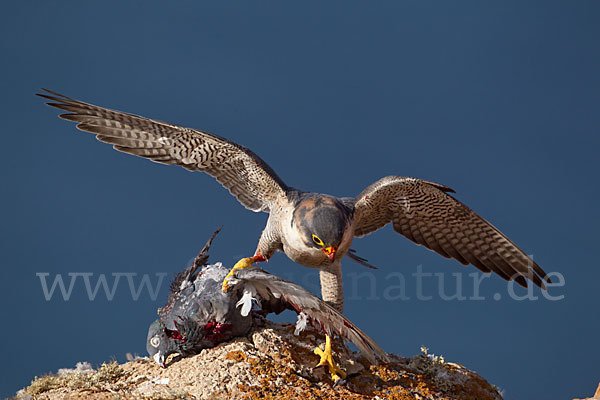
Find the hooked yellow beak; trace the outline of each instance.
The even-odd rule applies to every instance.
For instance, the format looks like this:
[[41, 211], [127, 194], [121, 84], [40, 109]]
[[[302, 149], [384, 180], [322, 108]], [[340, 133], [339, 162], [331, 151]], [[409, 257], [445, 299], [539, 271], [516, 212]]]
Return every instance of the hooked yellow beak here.
[[322, 248], [322, 250], [330, 259], [333, 262], [335, 258], [335, 254], [337, 250], [335, 246], [329, 246], [331, 247], [326, 247]]

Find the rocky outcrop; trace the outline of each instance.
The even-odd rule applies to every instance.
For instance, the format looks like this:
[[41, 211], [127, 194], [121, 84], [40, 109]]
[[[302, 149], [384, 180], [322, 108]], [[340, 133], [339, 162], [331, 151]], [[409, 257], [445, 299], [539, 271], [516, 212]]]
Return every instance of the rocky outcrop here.
[[589, 397], [584, 399], [572, 399], [575, 400], [600, 400], [600, 384], [599, 384], [593, 397]]
[[458, 364], [447, 362], [442, 358], [427, 354], [427, 349], [422, 349], [424, 353], [411, 358], [390, 355], [391, 361], [374, 366], [339, 342], [334, 342], [334, 354], [348, 374], [345, 384], [334, 386], [325, 370], [311, 368], [319, 361], [312, 351], [317, 344], [323, 342], [323, 334], [309, 327], [298, 336], [294, 335], [295, 325], [264, 321], [247, 336], [204, 350], [200, 354], [186, 358], [175, 357], [168, 360], [167, 368], [160, 368], [152, 359], [139, 359], [120, 365], [115, 362], [104, 364], [95, 370], [85, 367], [35, 379], [30, 386], [19, 392], [16, 398], [55, 399], [256, 399], [428, 399], [495, 400], [502, 398], [497, 388], [475, 373]]

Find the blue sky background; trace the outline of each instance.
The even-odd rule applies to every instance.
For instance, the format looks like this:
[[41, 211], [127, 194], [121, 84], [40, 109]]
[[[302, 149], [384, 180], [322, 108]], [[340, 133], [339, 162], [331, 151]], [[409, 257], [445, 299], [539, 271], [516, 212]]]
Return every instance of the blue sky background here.
[[[267, 215], [248, 212], [210, 177], [121, 154], [61, 120], [33, 94], [43, 86], [92, 103], [214, 132], [255, 150], [291, 186], [350, 197], [383, 175], [406, 175], [436, 181], [456, 189], [458, 198], [503, 230], [547, 271], [564, 275], [565, 286], [550, 288], [549, 295], [565, 297], [559, 301], [545, 300], [536, 288], [537, 301], [510, 299], [508, 284], [496, 276], [481, 282], [480, 295], [486, 300], [444, 301], [438, 293], [438, 279], [424, 278], [423, 293], [434, 297], [428, 301], [417, 300], [414, 272], [444, 273], [444, 289], [450, 294], [458, 272], [467, 297], [474, 295], [469, 274], [476, 271], [416, 246], [387, 228], [353, 244], [360, 253], [381, 268], [373, 273], [347, 260], [344, 265], [347, 315], [388, 351], [412, 357], [422, 345], [476, 371], [504, 390], [506, 399], [565, 399], [590, 395], [600, 380], [597, 241], [600, 104], [600, 3], [593, 1], [517, 1], [169, 2], [123, 1], [4, 2], [0, 14], [2, 144], [0, 176], [3, 184], [0, 233], [2, 313], [0, 395], [9, 396], [36, 376], [86, 360], [96, 365], [113, 357], [123, 362], [126, 352], [144, 354], [147, 328], [167, 296], [167, 280], [154, 302], [145, 290], [135, 302], [123, 277], [111, 302], [101, 293], [90, 302], [82, 280], [76, 282], [69, 302], [57, 294], [46, 302], [37, 273], [64, 274], [91, 271], [93, 285], [99, 275], [125, 272], [148, 273], [155, 285], [157, 272], [171, 275], [184, 267], [218, 225], [226, 226], [214, 244], [212, 260], [230, 263], [253, 252]], [[294, 264], [280, 253], [269, 262], [268, 269], [318, 291], [316, 272]], [[407, 300], [385, 298], [399, 271], [405, 276]]]

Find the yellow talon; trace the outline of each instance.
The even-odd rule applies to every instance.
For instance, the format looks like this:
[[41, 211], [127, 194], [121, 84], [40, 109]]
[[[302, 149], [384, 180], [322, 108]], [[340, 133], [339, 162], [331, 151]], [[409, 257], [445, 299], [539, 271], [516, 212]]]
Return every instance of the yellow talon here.
[[222, 291], [225, 292], [227, 291], [229, 287], [228, 284], [228, 280], [234, 275], [236, 270], [245, 269], [243, 268], [251, 267], [253, 262], [258, 261], [257, 257], [256, 256], [252, 257], [244, 258], [238, 261], [226, 276], [223, 281], [222, 287]]
[[345, 372], [334, 362], [331, 351], [331, 339], [329, 335], [326, 335], [325, 351], [318, 347], [313, 350], [313, 352], [321, 357], [320, 361], [316, 367], [327, 366], [332, 379], [335, 383], [336, 381], [347, 378]]

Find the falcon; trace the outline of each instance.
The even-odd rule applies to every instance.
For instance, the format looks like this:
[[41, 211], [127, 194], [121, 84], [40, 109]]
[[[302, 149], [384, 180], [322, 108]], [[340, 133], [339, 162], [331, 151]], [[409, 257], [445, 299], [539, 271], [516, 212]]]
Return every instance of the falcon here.
[[[355, 197], [340, 197], [303, 191], [287, 185], [260, 157], [245, 147], [213, 134], [89, 104], [42, 88], [44, 92], [37, 95], [50, 101], [48, 105], [67, 112], [59, 117], [77, 123], [77, 129], [95, 134], [98, 140], [112, 145], [114, 149], [165, 164], [181, 166], [191, 171], [206, 172], [217, 180], [249, 210], [267, 212], [269, 216], [253, 256], [244, 258], [236, 263], [223, 283], [223, 290], [227, 290], [229, 280], [236, 271], [270, 259], [276, 251], [281, 251], [296, 263], [319, 270], [322, 298], [341, 312], [343, 308], [343, 297], [341, 261], [346, 256], [364, 265], [370, 265], [351, 251], [350, 246], [355, 237], [362, 237], [391, 223], [394, 230], [412, 241], [448, 258], [452, 258], [464, 265], [471, 264], [485, 273], [495, 272], [507, 281], [513, 280], [527, 288], [527, 279], [545, 290], [545, 282], [551, 283], [546, 273], [504, 234], [450, 194], [455, 192], [450, 188], [440, 184], [410, 177], [387, 176], [370, 185]], [[321, 357], [321, 364], [327, 364], [331, 372], [337, 370], [331, 360], [331, 354], [326, 351]]]
[[[218, 263], [207, 266], [209, 248], [219, 229], [212, 236], [190, 266], [178, 274], [171, 284], [171, 290], [166, 305], [158, 310], [159, 318], [149, 326], [146, 345], [148, 353], [160, 366], [165, 367], [166, 358], [171, 354], [176, 353], [185, 356], [196, 354], [205, 348], [210, 348], [236, 337], [246, 336], [254, 325], [258, 318], [270, 312], [279, 313], [288, 308], [298, 314], [295, 335], [303, 330], [308, 323], [327, 333], [325, 347], [331, 349], [329, 335], [336, 334], [353, 342], [365, 357], [373, 364], [377, 364], [377, 358], [388, 362], [387, 354], [368, 336], [333, 307], [301, 287], [256, 267], [236, 270], [229, 283], [230, 289], [226, 292], [222, 292], [222, 283], [230, 270]], [[344, 371], [337, 369], [334, 381], [345, 378]], [[250, 312], [257, 307], [261, 310], [255, 314]], [[314, 350], [318, 353], [324, 352], [318, 347]]]

